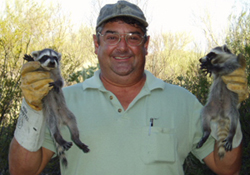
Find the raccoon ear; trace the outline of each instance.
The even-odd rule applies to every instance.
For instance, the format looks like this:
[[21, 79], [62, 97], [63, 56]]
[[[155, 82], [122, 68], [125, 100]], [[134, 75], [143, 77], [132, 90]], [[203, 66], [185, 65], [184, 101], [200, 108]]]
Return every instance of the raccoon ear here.
[[232, 54], [232, 52], [228, 49], [227, 45], [223, 45], [223, 50], [228, 53]]
[[240, 53], [237, 57], [237, 59], [241, 66], [244, 68], [246, 67], [246, 61], [245, 57], [241, 54]]
[[60, 53], [58, 53], [58, 59], [60, 62], [62, 54]]
[[34, 59], [36, 59], [39, 55], [39, 51], [33, 51], [31, 54]]

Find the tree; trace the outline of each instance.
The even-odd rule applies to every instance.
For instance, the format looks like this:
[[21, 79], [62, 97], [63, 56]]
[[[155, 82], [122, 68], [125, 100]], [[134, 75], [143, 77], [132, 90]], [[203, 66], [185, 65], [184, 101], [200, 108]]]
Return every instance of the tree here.
[[172, 33], [168, 32], [170, 33], [164, 33], [153, 38], [151, 38], [150, 42], [149, 55], [147, 56], [146, 69], [147, 69], [152, 72], [155, 76], [164, 80], [169, 79], [173, 80], [175, 79], [186, 71], [188, 66], [191, 62], [192, 60], [196, 60], [198, 64], [198, 60], [197, 55], [196, 53], [189, 50], [189, 46], [190, 46], [192, 42], [192, 38], [189, 34], [185, 33]]
[[[246, 5], [246, 10], [242, 10], [240, 14], [232, 14], [230, 17], [230, 21], [231, 19], [232, 23], [230, 27], [229, 33], [226, 39], [226, 42], [230, 47], [233, 53], [239, 54], [240, 53], [244, 55], [246, 59], [247, 65], [248, 85], [249, 87], [250, 79], [249, 73], [250, 71], [250, 39], [249, 35], [250, 29], [250, 16], [249, 5]], [[249, 150], [250, 146], [250, 134], [249, 130], [250, 122], [250, 99], [246, 99], [241, 105], [240, 110], [240, 118], [243, 135], [243, 154], [242, 167], [241, 174], [248, 174], [250, 166], [249, 154], [250, 154]]]
[[21, 91], [19, 87], [20, 83], [20, 74], [21, 68], [24, 63], [23, 57], [25, 53], [29, 54], [35, 50], [41, 50], [45, 48], [51, 48], [63, 53], [62, 54], [62, 73], [67, 81], [69, 75], [87, 63], [93, 63], [94, 53], [92, 55], [89, 53], [93, 51], [92, 41], [91, 28], [83, 27], [77, 32], [73, 31], [70, 20], [68, 19], [66, 14], [61, 11], [61, 7], [57, 4], [45, 4], [45, 2], [38, 3], [32, 0], [5, 0], [5, 7], [0, 16], [0, 170], [0, 174], [4, 174], [7, 173], [8, 165], [7, 161], [9, 144], [12, 138], [20, 109], [20, 105], [22, 96]]

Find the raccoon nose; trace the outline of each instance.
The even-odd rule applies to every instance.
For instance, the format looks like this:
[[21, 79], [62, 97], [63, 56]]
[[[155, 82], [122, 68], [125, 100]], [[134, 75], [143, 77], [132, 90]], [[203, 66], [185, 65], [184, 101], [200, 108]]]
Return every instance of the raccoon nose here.
[[48, 66], [51, 67], [55, 67], [56, 66], [56, 62], [53, 60], [50, 61]]
[[200, 64], [201, 63], [203, 63], [207, 62], [207, 57], [203, 57], [199, 59]]

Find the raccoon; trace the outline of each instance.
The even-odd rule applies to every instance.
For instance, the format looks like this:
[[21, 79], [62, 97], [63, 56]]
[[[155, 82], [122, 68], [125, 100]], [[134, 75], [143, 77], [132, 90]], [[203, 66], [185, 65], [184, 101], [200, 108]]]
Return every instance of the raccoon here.
[[209, 96], [206, 103], [201, 112], [202, 123], [203, 129], [203, 136], [197, 145], [197, 148], [199, 148], [205, 143], [209, 136], [211, 132], [210, 123], [212, 120], [217, 122], [217, 138], [218, 152], [218, 156], [222, 159], [227, 151], [231, 151], [233, 146], [232, 145], [233, 138], [235, 134], [238, 121], [240, 115], [238, 110], [239, 106], [238, 98], [238, 94], [231, 91], [227, 88], [226, 84], [222, 80], [221, 76], [226, 75], [231, 73], [235, 70], [239, 68], [245, 69], [246, 65], [245, 58], [241, 55], [236, 56], [225, 46], [216, 47], [210, 51], [207, 55], [199, 60], [201, 63], [201, 69], [207, 74], [213, 75], [213, 83], [210, 88]]
[[62, 124], [67, 125], [71, 132], [72, 139], [75, 144], [86, 153], [89, 152], [88, 146], [81, 142], [79, 138], [79, 132], [77, 126], [76, 120], [74, 115], [68, 108], [66, 104], [62, 90], [63, 84], [63, 79], [61, 75], [60, 66], [61, 54], [51, 49], [44, 49], [40, 51], [35, 51], [31, 53], [31, 56], [25, 54], [24, 59], [28, 61], [39, 61], [42, 67], [38, 70], [46, 71], [50, 72], [51, 78], [55, 81], [49, 84], [49, 85], [54, 87], [46, 96], [42, 99], [44, 116], [46, 117], [46, 122], [50, 130], [52, 136], [56, 144], [58, 154], [64, 166], [67, 166], [68, 162], [65, 156], [65, 151], [69, 149], [72, 145], [72, 142], [68, 142], [64, 140], [61, 134], [59, 129]]

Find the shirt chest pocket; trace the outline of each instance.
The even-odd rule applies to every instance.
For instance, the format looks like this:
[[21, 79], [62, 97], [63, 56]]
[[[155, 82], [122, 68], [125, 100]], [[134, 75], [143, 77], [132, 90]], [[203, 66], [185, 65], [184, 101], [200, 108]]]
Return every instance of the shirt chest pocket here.
[[172, 129], [156, 127], [146, 127], [142, 129], [141, 143], [140, 141], [141, 146], [141, 150], [140, 154], [142, 161], [146, 164], [148, 164], [160, 162], [174, 162], [175, 160], [175, 149], [174, 134]]

